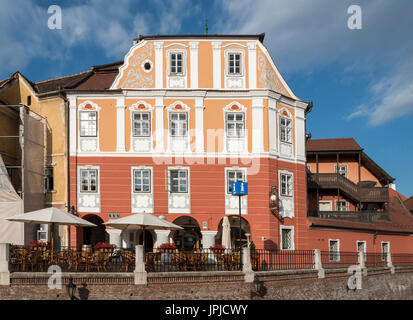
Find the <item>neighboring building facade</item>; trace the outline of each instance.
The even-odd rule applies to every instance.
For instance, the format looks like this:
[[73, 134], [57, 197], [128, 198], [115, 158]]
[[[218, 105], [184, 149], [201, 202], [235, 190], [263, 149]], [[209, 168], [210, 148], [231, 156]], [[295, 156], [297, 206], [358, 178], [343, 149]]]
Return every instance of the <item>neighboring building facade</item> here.
[[[68, 210], [68, 161], [67, 152], [68, 148], [67, 123], [67, 103], [60, 89], [87, 76], [89, 72], [37, 82], [31, 82], [19, 72], [15, 72], [10, 78], [0, 81], [0, 104], [12, 106], [0, 108], [0, 136], [16, 136], [20, 134], [25, 141], [23, 150], [19, 142], [19, 138], [2, 138], [1, 153], [15, 189], [20, 194], [25, 193], [25, 212], [52, 206]], [[31, 113], [34, 117], [41, 118], [42, 128], [38, 129], [39, 133], [31, 136], [29, 129], [34, 129], [35, 121], [21, 123], [19, 113], [20, 107], [25, 110], [24, 114]], [[41, 233], [34, 230], [30, 235], [26, 235], [26, 242], [36, 239], [47, 240], [48, 231], [47, 226], [41, 226]], [[60, 225], [57, 239], [61, 245], [67, 245], [67, 232], [66, 227]], [[22, 165], [22, 157], [26, 152], [25, 163]], [[34, 137], [40, 140], [30, 145]], [[29, 166], [36, 164], [35, 170]], [[28, 153], [31, 149], [35, 152]], [[24, 183], [27, 188], [22, 188]], [[25, 169], [26, 174], [22, 175]]]
[[309, 224], [308, 243], [308, 248], [316, 248], [326, 251], [335, 250], [353, 252], [359, 249], [368, 252], [383, 252], [390, 250], [396, 253], [411, 252], [413, 245], [413, 218], [402, 201], [406, 199], [392, 188], [394, 179], [367, 155], [352, 137], [339, 139], [307, 140], [308, 203], [308, 220]]
[[[179, 247], [187, 250], [221, 243], [222, 218], [229, 215], [234, 246], [252, 240], [258, 248], [294, 249], [306, 245], [306, 208], [305, 117], [311, 106], [296, 97], [280, 75], [263, 43], [263, 35], [195, 35], [190, 36], [164, 36], [142, 37], [136, 40], [122, 62], [96, 67], [91, 75], [66, 91], [70, 112], [70, 203], [81, 217], [98, 224], [98, 228], [72, 230], [72, 243], [89, 244], [105, 241], [129, 247], [141, 241], [142, 232], [127, 232], [106, 228], [101, 224], [112, 219], [140, 212], [152, 213], [184, 227], [181, 232], [147, 231], [145, 242], [150, 248], [173, 240]], [[237, 181], [249, 182], [249, 195], [242, 198], [242, 234], [239, 240], [239, 198], [231, 195], [231, 183]], [[277, 188], [280, 207], [279, 213], [272, 213], [269, 206], [270, 191], [273, 186]]]

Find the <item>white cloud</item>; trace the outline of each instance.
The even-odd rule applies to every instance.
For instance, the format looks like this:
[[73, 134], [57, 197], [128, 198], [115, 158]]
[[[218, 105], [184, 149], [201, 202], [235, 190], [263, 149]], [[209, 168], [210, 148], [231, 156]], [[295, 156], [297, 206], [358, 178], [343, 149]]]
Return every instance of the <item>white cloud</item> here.
[[72, 49], [81, 47], [102, 49], [101, 53], [111, 59], [122, 59], [132, 44], [133, 39], [140, 34], [146, 34], [179, 33], [182, 29], [183, 20], [193, 14], [199, 12], [199, 5], [188, 0], [165, 1], [155, 0], [144, 6], [142, 1], [126, 0], [92, 0], [82, 4], [62, 3], [62, 30], [50, 30], [47, 26], [47, 21], [50, 16], [47, 12], [47, 6], [42, 7], [33, 0], [14, 0], [12, 1], [2, 1], [0, 15], [0, 61], [7, 61], [0, 69], [0, 73], [11, 73], [17, 69], [21, 69], [34, 59], [39, 57], [57, 61], [63, 64], [65, 60], [73, 54]]

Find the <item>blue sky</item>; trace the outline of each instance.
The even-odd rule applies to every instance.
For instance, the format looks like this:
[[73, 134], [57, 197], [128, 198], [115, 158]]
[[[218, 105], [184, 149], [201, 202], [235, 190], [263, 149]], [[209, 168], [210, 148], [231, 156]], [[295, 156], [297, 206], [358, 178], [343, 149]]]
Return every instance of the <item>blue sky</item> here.
[[[343, 1], [317, 0], [251, 0], [199, 1], [176, 0], [172, 1], [94, 0], [86, 1], [0, 0], [0, 80], [8, 77], [17, 69], [33, 81], [37, 81], [84, 71], [92, 66], [122, 60], [134, 38], [141, 34], [197, 34], [205, 32], [205, 20], [208, 19], [209, 33], [266, 33], [264, 41], [281, 73], [296, 95], [306, 101], [314, 101], [314, 109], [308, 117], [307, 131], [315, 138], [354, 137], [370, 156], [396, 179], [397, 190], [407, 196], [413, 196], [413, 42], [411, 33], [413, 29], [413, 3], [409, 0], [390, 1], [386, 0]], [[348, 7], [355, 4], [362, 8], [362, 30], [351, 30], [347, 27]], [[59, 5], [62, 9], [62, 30], [51, 30], [46, 26], [50, 15], [46, 12], [50, 5]]]

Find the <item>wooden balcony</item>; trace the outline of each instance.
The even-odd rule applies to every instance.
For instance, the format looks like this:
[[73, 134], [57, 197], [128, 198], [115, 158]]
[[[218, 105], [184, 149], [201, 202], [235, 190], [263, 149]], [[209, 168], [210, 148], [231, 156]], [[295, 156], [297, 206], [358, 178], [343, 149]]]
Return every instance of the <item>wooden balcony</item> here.
[[308, 217], [313, 217], [327, 219], [343, 220], [346, 221], [357, 222], [372, 223], [377, 220], [385, 220], [390, 221], [388, 212], [386, 211], [328, 211], [308, 211]]
[[389, 202], [389, 192], [387, 187], [366, 187], [358, 185], [341, 175], [336, 173], [321, 173], [317, 174], [311, 173], [308, 176], [308, 188], [333, 189], [338, 189], [344, 194], [350, 198], [358, 202]]

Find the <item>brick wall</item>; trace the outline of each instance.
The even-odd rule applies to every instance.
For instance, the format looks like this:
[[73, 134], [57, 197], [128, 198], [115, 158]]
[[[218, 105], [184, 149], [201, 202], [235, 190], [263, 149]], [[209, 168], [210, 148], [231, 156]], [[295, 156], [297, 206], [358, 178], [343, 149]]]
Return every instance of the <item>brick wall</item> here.
[[0, 286], [0, 299], [25, 299], [64, 300], [68, 299], [65, 286], [70, 276], [73, 276], [74, 282], [77, 286], [76, 298], [93, 300], [100, 299], [118, 300], [133, 299], [165, 300], [172, 299], [217, 299], [272, 299], [374, 299], [413, 299], [413, 268], [396, 268], [396, 273], [392, 275], [387, 268], [368, 269], [368, 274], [362, 278], [362, 290], [351, 291], [347, 289], [347, 281], [349, 276], [344, 269], [326, 270], [325, 279], [319, 279], [315, 270], [297, 271], [261, 272], [256, 273], [263, 282], [263, 297], [256, 294], [252, 283], [244, 283], [242, 272], [212, 272], [164, 274], [148, 274], [148, 286], [137, 286], [133, 284], [133, 274], [73, 274], [64, 276], [62, 289], [49, 290], [47, 286], [47, 274], [12, 274], [11, 286]]

